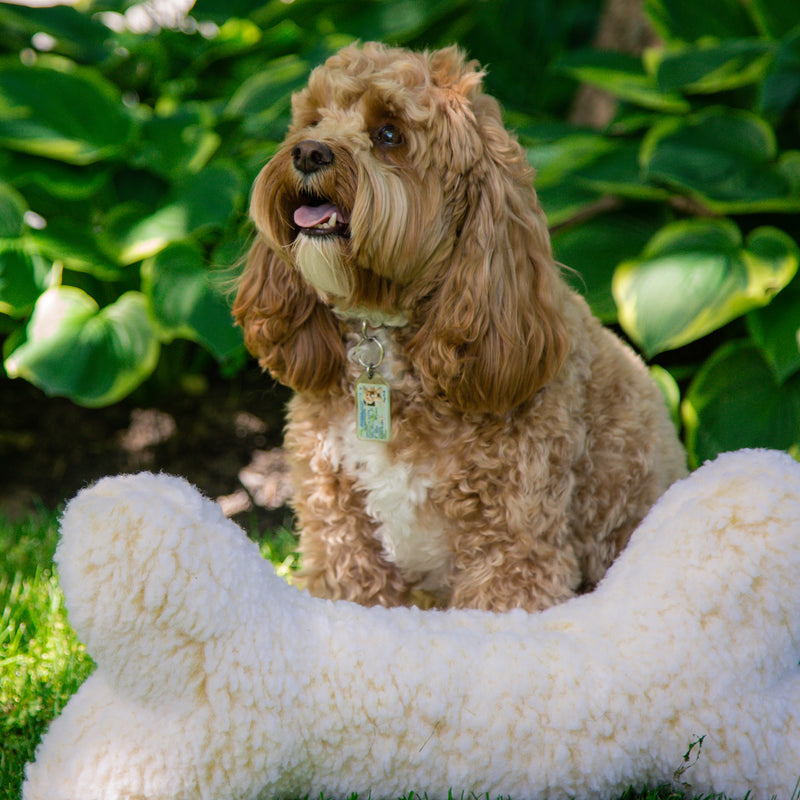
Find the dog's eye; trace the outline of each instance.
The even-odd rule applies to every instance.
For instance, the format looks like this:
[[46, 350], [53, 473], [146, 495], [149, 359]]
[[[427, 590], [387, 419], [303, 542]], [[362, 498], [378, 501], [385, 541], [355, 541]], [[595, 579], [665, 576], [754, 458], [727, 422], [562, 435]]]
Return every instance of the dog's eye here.
[[390, 147], [396, 147], [403, 143], [403, 137], [401, 131], [395, 126], [391, 124], [385, 124], [376, 131], [374, 135], [374, 140], [379, 144]]

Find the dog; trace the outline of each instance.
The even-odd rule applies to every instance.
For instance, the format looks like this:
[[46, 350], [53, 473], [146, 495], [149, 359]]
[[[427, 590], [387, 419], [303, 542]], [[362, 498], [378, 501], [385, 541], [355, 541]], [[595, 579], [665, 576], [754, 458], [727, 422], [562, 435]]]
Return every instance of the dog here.
[[567, 286], [553, 257], [546, 221], [533, 186], [533, 172], [518, 141], [503, 127], [498, 102], [482, 90], [483, 71], [456, 47], [421, 53], [369, 43], [346, 47], [311, 72], [307, 86], [292, 97], [292, 123], [284, 143], [256, 177], [249, 210], [256, 229], [232, 309], [250, 351], [275, 378], [295, 390], [287, 411], [285, 445], [292, 466], [303, 583], [313, 595], [373, 605], [433, 604], [440, 607], [539, 611], [595, 586], [653, 503], [686, 469], [685, 454], [661, 394], [638, 355], [592, 316], [585, 301]]

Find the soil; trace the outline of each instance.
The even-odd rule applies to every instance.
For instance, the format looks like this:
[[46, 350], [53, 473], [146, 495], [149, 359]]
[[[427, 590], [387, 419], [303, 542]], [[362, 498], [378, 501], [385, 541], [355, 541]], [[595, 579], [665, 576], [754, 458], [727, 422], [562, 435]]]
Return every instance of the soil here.
[[245, 525], [263, 530], [281, 525], [292, 526], [291, 514], [286, 505], [290, 487], [280, 443], [287, 392], [253, 366], [231, 380], [215, 380], [201, 386], [202, 391], [194, 394], [179, 393], [147, 403], [140, 396], [103, 409], [84, 409], [63, 398], [49, 398], [26, 381], [0, 378], [0, 517], [18, 518], [41, 506], [55, 510], [84, 486], [105, 475], [145, 470], [183, 475], [208, 496], [218, 500], [227, 514]]

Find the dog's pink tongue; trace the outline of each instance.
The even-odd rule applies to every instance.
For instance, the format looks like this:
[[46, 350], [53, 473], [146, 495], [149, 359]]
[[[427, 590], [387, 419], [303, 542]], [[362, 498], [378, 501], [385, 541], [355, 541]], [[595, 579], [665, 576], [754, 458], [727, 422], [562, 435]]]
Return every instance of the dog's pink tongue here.
[[294, 213], [294, 220], [295, 224], [302, 228], [311, 228], [327, 222], [336, 212], [339, 223], [347, 221], [342, 211], [334, 203], [325, 203], [318, 206], [300, 206]]

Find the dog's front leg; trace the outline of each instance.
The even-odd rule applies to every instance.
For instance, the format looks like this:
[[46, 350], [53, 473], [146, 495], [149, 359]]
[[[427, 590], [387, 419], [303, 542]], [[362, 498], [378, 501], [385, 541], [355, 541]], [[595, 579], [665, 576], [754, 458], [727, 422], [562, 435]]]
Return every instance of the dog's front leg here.
[[[566, 509], [549, 497], [547, 502], [536, 502], [536, 509], [505, 492], [498, 486], [495, 492], [484, 493], [483, 503], [475, 495], [462, 497], [461, 516], [453, 521], [450, 545], [453, 553], [450, 606], [457, 608], [476, 608], [494, 611], [506, 611], [513, 608], [522, 608], [528, 611], [539, 611], [567, 600], [578, 592], [581, 582], [580, 564], [571, 539]], [[451, 489], [450, 498], [464, 491], [464, 486]], [[472, 513], [466, 513], [466, 504], [471, 501]]]
[[522, 554], [512, 545], [496, 540], [467, 547], [462, 543], [456, 555], [452, 584], [451, 606], [455, 608], [476, 608], [494, 611], [506, 611], [516, 607], [529, 611], [539, 611], [567, 600], [576, 595], [580, 582], [580, 574], [576, 557], [570, 546], [564, 548], [543, 546], [530, 553]]
[[364, 510], [364, 494], [343, 471], [334, 468], [322, 459], [316, 458], [313, 469], [295, 469], [296, 492], [294, 504], [300, 535], [301, 570], [298, 577], [300, 584], [316, 596], [331, 599], [346, 599], [366, 606], [381, 605], [388, 607], [410, 604], [409, 588], [397, 568], [384, 557], [381, 544], [374, 534], [376, 524]]

